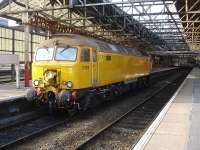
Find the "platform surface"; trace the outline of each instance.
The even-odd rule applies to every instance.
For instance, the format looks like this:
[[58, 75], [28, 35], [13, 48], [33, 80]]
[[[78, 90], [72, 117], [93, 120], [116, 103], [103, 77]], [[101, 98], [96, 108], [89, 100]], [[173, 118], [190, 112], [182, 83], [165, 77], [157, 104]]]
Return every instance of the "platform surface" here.
[[25, 83], [21, 81], [20, 83], [20, 87], [22, 88], [18, 89], [16, 88], [16, 84], [17, 83], [13, 82], [8, 83], [0, 84], [0, 101], [10, 100], [11, 99], [20, 97], [24, 97], [26, 88], [24, 88], [23, 83]]
[[146, 145], [144, 149], [147, 150], [200, 150], [200, 69], [196, 68], [194, 68], [187, 77], [181, 89], [172, 103], [169, 109], [165, 115], [164, 118], [159, 125], [155, 132], [150, 134], [153, 134], [150, 140]]

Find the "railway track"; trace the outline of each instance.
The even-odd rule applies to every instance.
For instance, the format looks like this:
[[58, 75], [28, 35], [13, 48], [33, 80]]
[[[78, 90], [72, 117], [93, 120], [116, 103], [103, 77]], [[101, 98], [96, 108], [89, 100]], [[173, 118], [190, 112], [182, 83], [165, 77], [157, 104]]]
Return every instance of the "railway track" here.
[[50, 130], [50, 129], [55, 127], [66, 122], [69, 118], [65, 116], [53, 116], [45, 115], [36, 119], [24, 121], [14, 125], [15, 126], [8, 127], [3, 130], [0, 130], [0, 149], [5, 149], [9, 148], [9, 147], [24, 141], [25, 140], [29, 139], [32, 137], [38, 136], [38, 135], [43, 133], [46, 131]]
[[148, 126], [150, 124], [165, 105], [169, 99], [170, 99], [174, 92], [179, 86], [182, 82], [185, 76], [176, 76], [172, 82], [170, 82], [156, 91], [150, 96], [136, 105], [125, 113], [103, 128], [97, 132], [76, 148], [78, 150], [90, 149], [92, 150], [97, 148], [98, 146], [98, 149], [130, 149], [135, 144], [136, 144], [139, 139], [143, 134], [145, 130]]
[[36, 109], [32, 109], [28, 112], [23, 112], [16, 115], [13, 115], [9, 117], [5, 117], [2, 119], [0, 119], [0, 132], [4, 130], [7, 130], [9, 128], [22, 124], [31, 120], [33, 120], [41, 117], [42, 116], [46, 115], [47, 113], [47, 109], [45, 108], [38, 108]]
[[[0, 79], [0, 84], [4, 83], [15, 82], [15, 80], [13, 80], [12, 81], [11, 76], [1, 76]], [[24, 78], [21, 76], [20, 80], [23, 81]]]
[[11, 70], [7, 68], [3, 68], [5, 69], [0, 69], [0, 76], [11, 74]]
[[[40, 135], [43, 133], [48, 132], [49, 130], [65, 123], [69, 123], [71, 119], [74, 120], [74, 117], [73, 119], [69, 117], [64, 116], [60, 115], [62, 116], [42, 116], [41, 118], [37, 118], [33, 120], [24, 121], [23, 123], [19, 123], [18, 125], [9, 127], [4, 130], [0, 130], [0, 140], [0, 148], [2, 149], [6, 149], [14, 146], [28, 139], [39, 136]], [[84, 148], [84, 145], [88, 143], [86, 142], [91, 140], [88, 139], [85, 143], [84, 141], [85, 144], [80, 145], [78, 148], [82, 148], [82, 145]], [[104, 128], [100, 131], [103, 132], [107, 127], [108, 129], [109, 125]], [[155, 95], [159, 90], [155, 90], [157, 91], [151, 95], [153, 96], [153, 94]], [[92, 139], [98, 135], [95, 134], [91, 139]], [[139, 106], [140, 105], [136, 106], [139, 107]], [[110, 126], [112, 126], [111, 123]]]
[[[13, 71], [9, 70], [2, 70], [4, 69], [0, 70], [0, 84], [5, 83], [13, 82], [13, 80], [11, 78], [11, 72]], [[20, 72], [21, 75], [20, 80], [23, 80], [23, 69], [21, 73]]]

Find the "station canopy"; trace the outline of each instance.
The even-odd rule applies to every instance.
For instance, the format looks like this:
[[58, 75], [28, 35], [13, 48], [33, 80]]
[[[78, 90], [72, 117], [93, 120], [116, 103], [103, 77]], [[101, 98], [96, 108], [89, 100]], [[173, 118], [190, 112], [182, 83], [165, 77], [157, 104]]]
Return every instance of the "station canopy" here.
[[53, 33], [63, 32], [84, 34], [88, 36], [97, 37], [104, 40], [125, 45], [143, 50], [152, 51], [150, 50], [163, 51], [175, 51], [200, 50], [200, 15], [199, 17], [200, 0], [0, 0], [0, 16], [6, 18], [14, 20], [21, 25], [28, 24], [34, 28], [40, 28], [44, 30], [49, 30]]

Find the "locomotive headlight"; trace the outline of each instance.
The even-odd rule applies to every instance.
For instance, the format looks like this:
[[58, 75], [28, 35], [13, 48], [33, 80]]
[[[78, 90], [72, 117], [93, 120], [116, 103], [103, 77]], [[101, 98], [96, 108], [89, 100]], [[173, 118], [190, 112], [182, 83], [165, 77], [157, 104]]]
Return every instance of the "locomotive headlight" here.
[[34, 85], [37, 86], [40, 84], [40, 80], [34, 80]]
[[71, 81], [64, 81], [64, 83], [68, 88], [72, 88], [73, 84]]

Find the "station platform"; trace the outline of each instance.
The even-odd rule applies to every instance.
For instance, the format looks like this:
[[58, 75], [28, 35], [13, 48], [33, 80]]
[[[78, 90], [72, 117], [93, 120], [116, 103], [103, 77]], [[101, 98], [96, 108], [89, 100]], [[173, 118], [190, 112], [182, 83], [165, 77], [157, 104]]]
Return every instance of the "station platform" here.
[[[11, 82], [2, 84], [0, 84], [0, 104], [2, 101], [6, 101], [18, 98], [24, 97], [25, 95], [25, 91], [26, 87], [25, 89], [23, 85], [24, 82], [22, 81], [20, 82], [21, 86], [20, 87], [22, 88], [18, 89], [16, 87], [15, 82]], [[175, 68], [156, 68], [154, 69], [153, 69], [151, 73], [155, 73], [164, 71], [173, 69]], [[31, 86], [31, 82], [30, 80], [30, 84]]]
[[158, 116], [150, 126], [143, 136], [136, 145], [133, 149], [156, 150], [200, 150], [200, 68], [194, 68], [190, 73], [174, 95], [168, 103], [163, 109]]
[[6, 83], [0, 84], [0, 103], [4, 101], [6, 101], [18, 98], [24, 97], [25, 92], [26, 88], [23, 86], [23, 82], [20, 82], [20, 87], [22, 88], [18, 89], [16, 87], [16, 83], [14, 82], [8, 82], [10, 83]]

